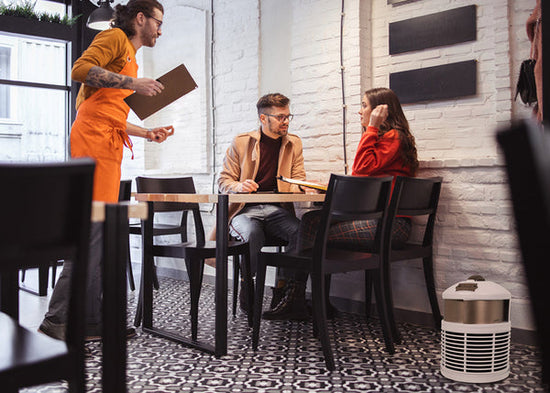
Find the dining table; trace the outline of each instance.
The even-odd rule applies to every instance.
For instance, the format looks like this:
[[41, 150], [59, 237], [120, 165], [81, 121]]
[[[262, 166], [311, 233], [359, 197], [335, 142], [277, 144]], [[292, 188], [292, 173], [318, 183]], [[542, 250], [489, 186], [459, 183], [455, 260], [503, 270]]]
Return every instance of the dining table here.
[[[228, 207], [230, 203], [286, 203], [323, 202], [326, 194], [314, 193], [241, 193], [219, 194], [145, 193], [137, 193], [133, 195], [136, 201], [151, 203], [160, 202], [216, 204], [216, 255], [215, 278], [215, 334], [214, 345], [190, 339], [182, 339], [178, 337], [177, 341], [184, 345], [201, 350], [219, 357], [227, 354], [227, 305], [228, 279], [227, 250], [229, 238], [229, 226]], [[146, 237], [143, 231], [143, 243], [142, 289], [145, 295], [141, 298], [143, 310], [152, 310], [152, 279], [144, 280], [150, 274], [145, 274], [148, 268], [150, 273], [153, 268], [153, 260], [152, 249], [153, 245], [152, 228]], [[154, 334], [152, 315], [143, 314], [143, 329]], [[150, 216], [148, 225], [152, 226], [152, 221]], [[154, 211], [150, 205], [149, 212]], [[175, 337], [165, 337], [173, 340]]]

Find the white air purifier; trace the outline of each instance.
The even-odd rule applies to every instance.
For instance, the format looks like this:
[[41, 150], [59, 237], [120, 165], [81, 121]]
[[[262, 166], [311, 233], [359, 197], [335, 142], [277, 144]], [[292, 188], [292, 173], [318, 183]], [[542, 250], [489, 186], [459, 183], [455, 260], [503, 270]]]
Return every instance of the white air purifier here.
[[444, 317], [442, 322], [441, 339], [441, 372], [443, 376], [456, 381], [476, 383], [488, 383], [498, 381], [508, 377], [510, 370], [509, 361], [511, 336], [510, 305], [511, 293], [498, 284], [485, 280], [479, 276], [472, 276], [467, 280], [456, 284], [444, 291], [442, 295], [444, 302]]

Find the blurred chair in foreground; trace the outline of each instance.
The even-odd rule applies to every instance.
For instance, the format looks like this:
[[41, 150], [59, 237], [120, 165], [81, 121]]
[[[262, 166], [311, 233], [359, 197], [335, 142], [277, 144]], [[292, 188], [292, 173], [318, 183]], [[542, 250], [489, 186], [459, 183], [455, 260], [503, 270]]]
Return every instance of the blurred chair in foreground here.
[[[94, 162], [86, 158], [63, 163], [39, 164], [0, 164], [0, 182], [9, 192], [0, 193], [0, 306], [0, 384], [2, 392], [13, 393], [22, 387], [38, 385], [59, 380], [68, 380], [70, 392], [85, 392], [85, 356], [84, 349], [86, 280], [88, 260]], [[51, 338], [43, 334], [26, 329], [18, 323], [18, 269], [44, 266], [49, 267], [54, 260], [67, 259], [73, 261], [69, 309], [65, 342]]]
[[550, 271], [548, 260], [550, 253], [550, 135], [532, 122], [525, 121], [514, 125], [509, 129], [502, 130], [497, 133], [497, 139], [504, 153], [517, 229], [536, 327], [540, 346], [542, 350], [543, 368], [542, 381], [550, 385], [550, 314], [546, 306], [548, 294], [548, 286], [547, 281]]

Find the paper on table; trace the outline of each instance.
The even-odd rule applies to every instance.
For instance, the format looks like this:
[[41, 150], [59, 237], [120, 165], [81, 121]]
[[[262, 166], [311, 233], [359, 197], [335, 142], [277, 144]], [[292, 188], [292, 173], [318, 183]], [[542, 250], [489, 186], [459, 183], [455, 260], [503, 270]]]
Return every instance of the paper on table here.
[[164, 85], [162, 92], [154, 96], [146, 96], [135, 93], [125, 98], [125, 101], [141, 120], [153, 114], [184, 95], [197, 88], [197, 85], [188, 71], [185, 66], [182, 64], [160, 77], [156, 79]]
[[288, 178], [282, 176], [278, 176], [277, 179], [285, 182], [298, 185], [320, 190], [325, 191], [327, 191], [327, 187], [328, 186], [319, 184], [306, 181], [299, 180]]

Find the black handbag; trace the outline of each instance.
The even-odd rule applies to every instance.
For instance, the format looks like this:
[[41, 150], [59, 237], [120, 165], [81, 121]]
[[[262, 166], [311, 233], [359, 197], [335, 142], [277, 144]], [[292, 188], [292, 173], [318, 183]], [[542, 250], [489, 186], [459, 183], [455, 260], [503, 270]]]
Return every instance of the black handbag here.
[[521, 65], [519, 76], [516, 88], [516, 93], [515, 97], [516, 101], [519, 94], [523, 103], [529, 105], [537, 102], [536, 83], [534, 73], [534, 69], [536, 61], [533, 59], [529, 59], [523, 61]]

